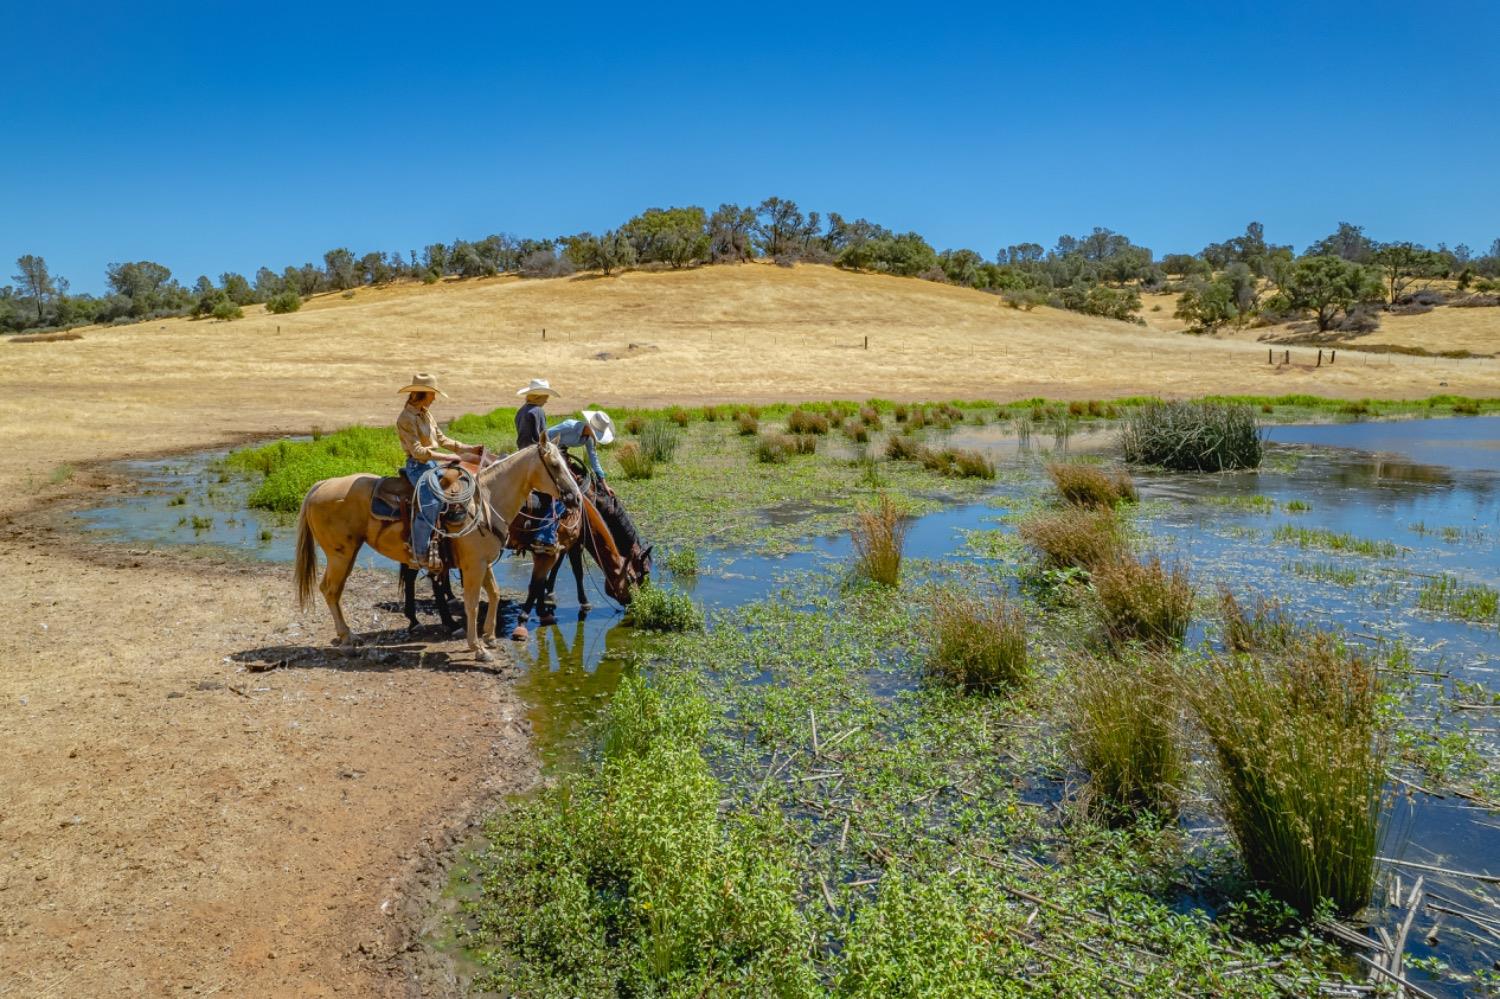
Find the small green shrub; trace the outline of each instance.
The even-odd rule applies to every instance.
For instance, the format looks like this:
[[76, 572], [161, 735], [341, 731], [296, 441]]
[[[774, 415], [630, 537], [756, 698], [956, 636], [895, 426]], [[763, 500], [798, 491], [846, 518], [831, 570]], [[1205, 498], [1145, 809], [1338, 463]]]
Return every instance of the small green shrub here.
[[1176, 679], [1169, 663], [1154, 657], [1111, 659], [1085, 658], [1068, 670], [1065, 699], [1069, 744], [1076, 761], [1090, 775], [1083, 800], [1085, 810], [1110, 822], [1128, 821], [1140, 809], [1168, 819], [1176, 815], [1185, 776], [1185, 757], [1180, 729]]
[[899, 583], [900, 569], [909, 522], [904, 511], [887, 494], [882, 494], [874, 506], [857, 512], [851, 534], [855, 555], [854, 569], [857, 576], [882, 585], [895, 586]]
[[625, 614], [625, 621], [636, 628], [649, 631], [676, 632], [698, 630], [703, 627], [703, 615], [688, 594], [676, 589], [647, 584], [636, 590]]
[[1053, 570], [1082, 569], [1089, 572], [1106, 562], [1119, 558], [1127, 548], [1120, 523], [1111, 511], [1069, 508], [1034, 514], [1021, 522], [1018, 531], [1023, 541], [1038, 557], [1043, 568]]
[[298, 510], [306, 494], [315, 483], [323, 479], [363, 472], [389, 474], [404, 461], [404, 455], [393, 429], [354, 426], [308, 441], [285, 440], [233, 452], [225, 459], [228, 466], [264, 476], [261, 482], [251, 493], [247, 501], [251, 507], [293, 513]]
[[699, 568], [698, 555], [696, 549], [684, 546], [670, 551], [664, 561], [665, 566], [674, 576], [683, 577], [696, 576]]
[[1133, 464], [1148, 464], [1181, 471], [1218, 471], [1259, 467], [1263, 453], [1262, 431], [1251, 408], [1242, 404], [1218, 402], [1153, 402], [1132, 411], [1126, 418], [1120, 431], [1120, 443], [1127, 461]]
[[1164, 567], [1158, 556], [1153, 555], [1145, 561], [1122, 557], [1100, 563], [1090, 570], [1096, 598], [1096, 607], [1104, 636], [1111, 647], [1118, 649], [1134, 642], [1160, 646], [1180, 645], [1191, 618], [1193, 592], [1185, 569], [1180, 566]]
[[832, 993], [842, 999], [873, 999], [933, 997], [984, 997], [1001, 994], [985, 961], [992, 945], [968, 921], [959, 889], [944, 875], [922, 881], [907, 878], [897, 867], [884, 874], [876, 900], [859, 908], [844, 947], [844, 970]]
[[928, 622], [932, 644], [926, 666], [930, 673], [966, 690], [987, 691], [1019, 686], [1027, 674], [1028, 662], [1025, 622], [1022, 612], [1001, 596], [987, 596], [950, 588], [932, 599]]
[[640, 447], [656, 463], [667, 463], [671, 461], [679, 442], [678, 434], [668, 422], [661, 420], [653, 420], [646, 423], [640, 434]]
[[238, 304], [228, 299], [224, 299], [215, 304], [211, 314], [216, 319], [225, 321], [243, 319], [243, 310]]
[[1121, 503], [1138, 501], [1138, 494], [1128, 473], [1122, 469], [1110, 472], [1095, 465], [1053, 462], [1047, 465], [1047, 472], [1064, 501], [1077, 506], [1094, 507], [1112, 507]]
[[302, 304], [302, 298], [294, 291], [284, 291], [270, 298], [266, 303], [266, 308], [269, 313], [276, 314], [285, 314], [294, 312], [299, 310]]
[[649, 479], [654, 475], [655, 461], [649, 452], [633, 441], [625, 441], [615, 451], [615, 458], [627, 480], [642, 480]]
[[1184, 684], [1194, 714], [1212, 746], [1218, 767], [1221, 802], [1229, 827], [1250, 875], [1280, 900], [1310, 917], [1327, 898], [1338, 915], [1350, 915], [1368, 904], [1375, 874], [1374, 860], [1380, 839], [1389, 741], [1378, 710], [1380, 691], [1375, 665], [1325, 633], [1311, 633], [1273, 655], [1210, 655], [1200, 674]]

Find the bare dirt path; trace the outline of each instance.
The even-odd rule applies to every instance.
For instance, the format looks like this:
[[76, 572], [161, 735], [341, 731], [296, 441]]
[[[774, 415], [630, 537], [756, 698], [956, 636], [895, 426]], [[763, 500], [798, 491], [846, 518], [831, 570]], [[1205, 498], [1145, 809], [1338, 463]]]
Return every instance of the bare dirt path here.
[[[421, 893], [452, 837], [501, 794], [526, 787], [535, 775], [523, 708], [512, 692], [517, 667], [502, 655], [495, 669], [479, 668], [456, 641], [412, 642], [391, 634], [357, 659], [329, 654], [325, 609], [296, 610], [287, 568], [97, 546], [59, 546], [43, 515], [26, 515], [0, 524], [0, 542], [8, 577], [0, 601], [0, 881], [0, 996], [204, 995], [287, 996], [420, 994], [404, 952], [424, 901]], [[392, 607], [394, 573], [361, 572], [345, 597], [360, 633], [405, 625]]]

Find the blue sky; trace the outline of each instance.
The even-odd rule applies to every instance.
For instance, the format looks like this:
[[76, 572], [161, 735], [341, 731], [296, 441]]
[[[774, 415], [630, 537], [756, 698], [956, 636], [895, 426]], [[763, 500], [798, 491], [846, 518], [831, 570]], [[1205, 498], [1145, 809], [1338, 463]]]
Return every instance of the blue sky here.
[[1304, 245], [1349, 219], [1374, 236], [1485, 247], [1500, 235], [1498, 3], [1295, 2], [852, 5], [779, 4], [515, 5], [150, 3], [85, 5], [63, 2], [8, 9], [0, 90], [0, 283], [19, 253], [39, 253], [79, 291], [101, 291], [108, 261], [153, 258], [183, 279], [319, 259], [327, 248], [402, 250], [497, 232], [544, 236], [615, 226], [643, 207], [757, 201], [770, 194], [923, 234], [939, 248], [969, 246], [990, 257], [998, 246], [1109, 226], [1162, 253], [1195, 250], [1262, 220], [1272, 241]]

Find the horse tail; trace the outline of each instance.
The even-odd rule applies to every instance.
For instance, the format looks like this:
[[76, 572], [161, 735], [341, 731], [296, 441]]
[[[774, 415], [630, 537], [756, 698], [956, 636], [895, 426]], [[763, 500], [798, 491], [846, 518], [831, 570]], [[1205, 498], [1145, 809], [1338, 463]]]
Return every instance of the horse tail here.
[[307, 509], [312, 493], [310, 492], [300, 508], [296, 528], [297, 539], [294, 572], [299, 608], [305, 608], [316, 583], [317, 569], [317, 560], [312, 530], [308, 522]]

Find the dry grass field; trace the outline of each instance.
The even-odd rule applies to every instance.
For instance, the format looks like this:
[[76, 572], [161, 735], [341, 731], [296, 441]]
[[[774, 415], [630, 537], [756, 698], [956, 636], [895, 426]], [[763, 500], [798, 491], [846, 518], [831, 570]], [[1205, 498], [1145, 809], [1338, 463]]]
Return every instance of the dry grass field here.
[[[1437, 393], [1500, 395], [1500, 364], [1380, 357], [1379, 364], [1272, 369], [1254, 340], [1189, 338], [1172, 333], [1171, 305], [1152, 299], [1145, 314], [1155, 329], [1054, 310], [1016, 311], [989, 294], [912, 279], [855, 274], [818, 266], [747, 266], [536, 281], [503, 278], [400, 286], [321, 296], [289, 316], [272, 316], [256, 306], [239, 322], [172, 320], [84, 331], [82, 340], [4, 344], [0, 427], [11, 439], [35, 442], [0, 454], [1, 510], [24, 499], [24, 482], [46, 482], [50, 468], [66, 463], [217, 443], [252, 435], [393, 419], [399, 401], [394, 391], [415, 368], [438, 372], [451, 395], [440, 408], [444, 416], [514, 402], [513, 390], [532, 376], [549, 377], [570, 405], [885, 397], [903, 399], [1055, 397], [1099, 398], [1132, 394], [1313, 393], [1337, 396], [1414, 397]], [[1472, 323], [1500, 320], [1500, 310], [1445, 310], [1415, 320]], [[1454, 335], [1482, 341], [1486, 333], [1454, 331]]]

